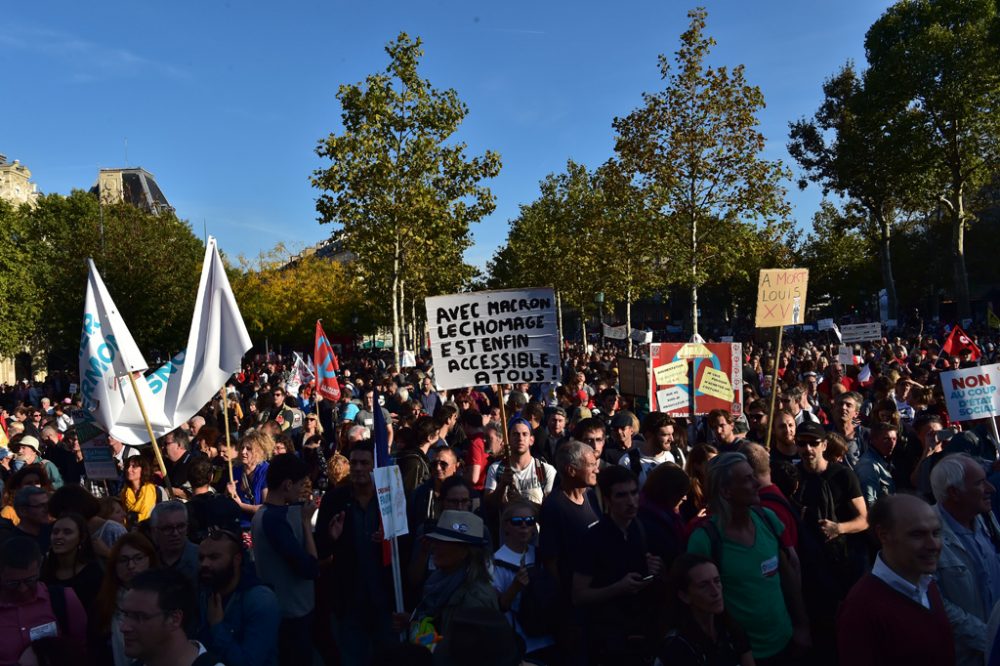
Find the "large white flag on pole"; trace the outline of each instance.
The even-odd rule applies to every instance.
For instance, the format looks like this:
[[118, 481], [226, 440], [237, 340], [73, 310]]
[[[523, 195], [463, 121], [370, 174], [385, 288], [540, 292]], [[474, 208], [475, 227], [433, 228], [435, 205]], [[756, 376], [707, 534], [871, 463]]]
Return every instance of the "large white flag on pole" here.
[[175, 426], [189, 419], [214, 397], [232, 375], [240, 370], [243, 355], [253, 346], [230, 285], [214, 237], [209, 237], [187, 346], [185, 351], [171, 359], [169, 377], [164, 385], [152, 387], [162, 390], [164, 409]]
[[[231, 375], [240, 370], [242, 357], [252, 344], [227, 278], [214, 238], [209, 237], [187, 347], [149, 375], [136, 380], [154, 435], [159, 438], [188, 420], [213, 398]], [[149, 443], [149, 436], [136, 398], [127, 379], [127, 371], [141, 372], [148, 368], [91, 261], [91, 276], [88, 288], [80, 356], [80, 376], [85, 405], [92, 413], [97, 423], [122, 442], [135, 445]]]
[[[89, 273], [79, 357], [80, 386], [85, 408], [91, 412], [95, 421], [114, 436], [128, 442], [148, 441], [143, 421], [128, 378], [128, 373], [143, 373], [148, 366], [117, 309], [93, 261], [88, 259]], [[162, 411], [153, 409], [161, 424], [164, 419]], [[139, 380], [137, 384], [144, 393], [145, 381]], [[130, 424], [119, 429], [118, 424]]]

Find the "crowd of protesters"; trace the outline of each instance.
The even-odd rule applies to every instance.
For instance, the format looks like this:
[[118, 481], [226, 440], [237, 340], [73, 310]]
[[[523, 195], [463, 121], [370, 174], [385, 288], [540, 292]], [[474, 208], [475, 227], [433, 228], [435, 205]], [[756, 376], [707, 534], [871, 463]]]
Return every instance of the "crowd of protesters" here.
[[[768, 344], [744, 343], [742, 409], [712, 411], [694, 420], [647, 412], [645, 397], [620, 394], [613, 348], [566, 348], [561, 382], [438, 391], [429, 355], [402, 371], [383, 353], [344, 354], [341, 359], [340, 400], [323, 399], [309, 383], [300, 385], [282, 357], [258, 358], [231, 380], [225, 393], [160, 442], [166, 477], [148, 447], [108, 440], [107, 456], [118, 468], [115, 478], [89, 478], [80, 439], [94, 434], [80, 422], [81, 405], [62, 376], [0, 390], [0, 665], [23, 664], [469, 664], [957, 664], [1000, 664], [1000, 530], [995, 515], [996, 443], [990, 422], [950, 420], [938, 375], [995, 352], [991, 342], [941, 350], [941, 337], [921, 335], [858, 345], [848, 367], [827, 341], [796, 339], [774, 354]], [[376, 410], [380, 410], [407, 495], [408, 535], [397, 540], [402, 599], [398, 599], [373, 480]], [[776, 364], [778, 381], [771, 423], [771, 376]]]

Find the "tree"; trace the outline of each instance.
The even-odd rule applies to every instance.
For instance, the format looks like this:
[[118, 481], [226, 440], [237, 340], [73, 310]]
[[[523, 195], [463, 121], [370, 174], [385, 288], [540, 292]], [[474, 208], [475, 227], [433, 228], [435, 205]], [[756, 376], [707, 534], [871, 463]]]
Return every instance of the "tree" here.
[[609, 298], [625, 302], [627, 341], [628, 354], [632, 354], [632, 305], [634, 301], [665, 290], [669, 272], [666, 267], [668, 257], [672, 254], [669, 242], [671, 238], [663, 234], [657, 212], [646, 207], [642, 194], [614, 160], [609, 160], [593, 174], [594, 187], [600, 200], [599, 230], [595, 237], [599, 251], [607, 263], [600, 276], [601, 284]]
[[915, 177], [929, 176], [928, 198], [937, 199], [950, 217], [953, 282], [960, 317], [971, 316], [964, 236], [975, 215], [967, 208], [967, 196], [988, 184], [1000, 157], [1000, 77], [1000, 49], [991, 32], [997, 24], [998, 12], [995, 0], [907, 0], [893, 5], [867, 32], [865, 44], [869, 68], [865, 75], [864, 88], [878, 94], [876, 101], [893, 114], [912, 113], [915, 119], [909, 131], [914, 133], [909, 145], [926, 147], [924, 154], [899, 156], [908, 161]]
[[867, 212], [854, 205], [849, 206], [844, 210], [839, 210], [831, 201], [823, 200], [819, 211], [814, 215], [812, 231], [807, 235], [798, 252], [799, 264], [809, 269], [809, 284], [810, 300], [815, 304], [829, 300], [834, 316], [845, 314], [861, 304], [868, 302], [868, 297], [875, 292], [870, 277], [870, 267], [875, 257], [875, 246], [870, 236], [861, 233], [857, 230], [863, 226]]
[[321, 223], [335, 223], [346, 248], [356, 255], [373, 303], [382, 302], [389, 293], [394, 349], [400, 353], [400, 323], [405, 305], [404, 277], [412, 274], [425, 277], [442, 268], [434, 263], [443, 256], [464, 266], [459, 259], [470, 243], [469, 226], [494, 210], [493, 193], [479, 182], [500, 173], [500, 157], [490, 150], [480, 157], [467, 157], [465, 143], [448, 143], [469, 111], [453, 89], [437, 90], [417, 73], [422, 42], [402, 33], [385, 48], [391, 60], [384, 73], [371, 75], [362, 83], [340, 86], [337, 96], [342, 106], [343, 134], [332, 134], [318, 144], [316, 154], [331, 161], [331, 165], [314, 173], [312, 184], [321, 191], [316, 204]]
[[[891, 240], [896, 219], [900, 209], [911, 205], [916, 197], [918, 179], [906, 172], [920, 148], [906, 143], [914, 137], [909, 130], [914, 116], [908, 108], [889, 113], [864, 86], [849, 63], [823, 84], [824, 100], [812, 120], [801, 119], [790, 124], [789, 152], [805, 171], [808, 179], [821, 185], [825, 195], [832, 191], [857, 202], [866, 211], [866, 216], [849, 218], [859, 223], [868, 236], [878, 241], [883, 284], [888, 296], [888, 315], [891, 320], [897, 318], [898, 300], [892, 264]], [[804, 178], [799, 184], [802, 189], [807, 185]]]
[[26, 344], [30, 347], [37, 346], [37, 326], [42, 311], [36, 305], [43, 295], [33, 274], [33, 266], [29, 259], [31, 245], [37, 241], [27, 231], [26, 217], [29, 212], [28, 207], [17, 208], [0, 198], [0, 229], [4, 229], [4, 236], [0, 242], [0, 293], [4, 294], [0, 302], [0, 356], [11, 357], [24, 350]]
[[[149, 362], [185, 346], [205, 249], [188, 224], [167, 213], [155, 215], [126, 204], [100, 207], [97, 198], [80, 190], [66, 196], [55, 194], [41, 196], [34, 207], [23, 207], [15, 214], [13, 226], [5, 226], [0, 244], [14, 248], [15, 260], [27, 269], [32, 288], [13, 282], [13, 294], [27, 300], [6, 302], [4, 308], [22, 309], [34, 314], [14, 312], [10, 320], [30, 331], [22, 339], [37, 351], [48, 351], [51, 365], [75, 367], [81, 328], [88, 270], [85, 258], [92, 257], [127, 325], [143, 352], [153, 354]], [[6, 249], [0, 252], [0, 263], [8, 255]], [[21, 275], [16, 269], [10, 275]]]
[[698, 333], [698, 288], [712, 276], [722, 275], [737, 262], [743, 250], [737, 242], [741, 234], [739, 222], [748, 218], [763, 219], [768, 227], [786, 222], [789, 211], [781, 181], [791, 175], [777, 162], [765, 161], [761, 156], [766, 141], [758, 129], [757, 112], [765, 105], [760, 89], [746, 83], [742, 64], [732, 69], [707, 67], [704, 62], [715, 40], [703, 35], [707, 13], [703, 8], [689, 12], [690, 26], [681, 36], [681, 46], [675, 55], [675, 66], [661, 54], [658, 67], [667, 86], [659, 92], [643, 94], [644, 105], [624, 118], [615, 119], [616, 150], [626, 171], [636, 174], [650, 208], [659, 212], [670, 228], [663, 233], [684, 233], [685, 242], [677, 248], [676, 262], [686, 268], [677, 279], [690, 288], [693, 332]]
[[348, 331], [356, 327], [350, 318], [356, 313], [361, 315], [358, 322], [359, 330], [366, 330], [372, 326], [364, 305], [363, 285], [353, 277], [351, 269], [340, 262], [310, 254], [291, 259], [286, 248], [281, 243], [268, 252], [263, 252], [253, 260], [240, 256], [238, 269], [232, 281], [234, 293], [251, 336], [259, 339], [266, 336], [273, 345], [285, 344], [302, 349], [311, 349], [317, 320], [322, 318], [326, 332]]

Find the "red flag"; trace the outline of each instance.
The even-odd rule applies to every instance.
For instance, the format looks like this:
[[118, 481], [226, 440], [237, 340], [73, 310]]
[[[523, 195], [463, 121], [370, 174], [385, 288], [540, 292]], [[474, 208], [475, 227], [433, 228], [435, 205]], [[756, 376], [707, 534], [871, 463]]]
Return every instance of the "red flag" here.
[[336, 401], [340, 399], [340, 389], [337, 374], [340, 368], [336, 355], [323, 330], [320, 321], [317, 321], [315, 339], [314, 356], [316, 375], [316, 389], [324, 398]]
[[947, 337], [941, 348], [942, 353], [952, 357], [959, 355], [967, 349], [971, 353], [970, 360], [975, 361], [981, 357], [981, 352], [978, 347], [961, 328], [960, 326], [956, 325]]

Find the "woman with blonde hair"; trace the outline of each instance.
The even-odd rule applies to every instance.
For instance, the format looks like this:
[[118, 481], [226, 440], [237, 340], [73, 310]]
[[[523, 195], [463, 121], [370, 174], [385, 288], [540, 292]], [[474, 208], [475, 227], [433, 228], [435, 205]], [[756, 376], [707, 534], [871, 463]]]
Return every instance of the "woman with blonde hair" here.
[[249, 529], [252, 516], [258, 511], [263, 504], [267, 494], [266, 481], [268, 463], [274, 448], [274, 441], [271, 436], [259, 431], [253, 431], [244, 435], [240, 443], [240, 464], [233, 467], [233, 481], [227, 484], [229, 495], [239, 506], [242, 512], [241, 523], [245, 529]]

